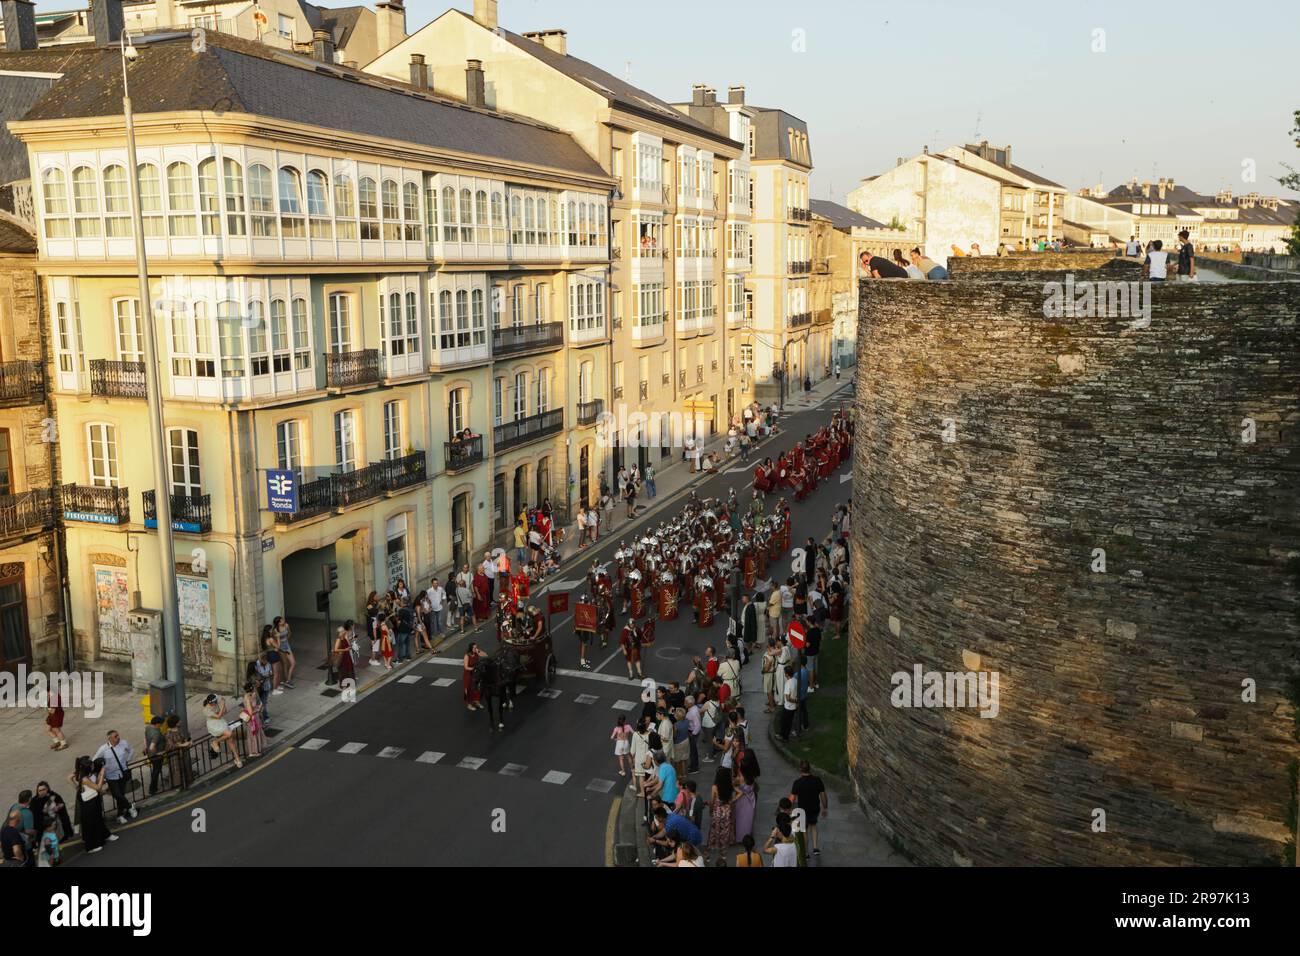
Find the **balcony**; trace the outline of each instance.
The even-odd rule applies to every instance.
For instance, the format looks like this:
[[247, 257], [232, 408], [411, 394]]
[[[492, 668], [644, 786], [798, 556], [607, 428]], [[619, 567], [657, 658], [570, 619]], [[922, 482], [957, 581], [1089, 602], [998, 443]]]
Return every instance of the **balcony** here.
[[444, 443], [445, 463], [445, 470], [449, 473], [455, 473], [466, 470], [480, 464], [483, 460], [483, 444], [481, 435], [474, 435], [467, 439]]
[[678, 371], [678, 388], [685, 390], [687, 382], [687, 372], [684, 368]]
[[621, 330], [623, 326], [623, 321], [622, 317], [614, 316], [611, 321], [611, 330], [616, 332]]
[[589, 319], [571, 320], [569, 335], [569, 345], [581, 345], [605, 342], [609, 338], [602, 316]]
[[806, 208], [796, 207], [789, 207], [788, 212], [788, 220], [798, 222], [806, 222], [810, 220], [810, 210]]
[[539, 351], [555, 350], [564, 346], [564, 327], [562, 322], [550, 322], [537, 324], [499, 327], [492, 330], [493, 340], [493, 356], [499, 358]]
[[[369, 464], [351, 471], [336, 473], [299, 485], [299, 510], [291, 514], [276, 513], [276, 522], [291, 523], [333, 511], [340, 513], [346, 509], [422, 483], [427, 480], [427, 465], [425, 452], [418, 451], [408, 455]], [[479, 446], [479, 457], [481, 461], [481, 438], [476, 436]]]
[[736, 328], [743, 325], [745, 317], [744, 309], [730, 309], [726, 314], [726, 324], [728, 328]]
[[640, 401], [644, 402], [648, 400], [649, 385], [648, 381], [643, 381], [639, 383], [639, 397]]
[[563, 430], [563, 409], [555, 409], [494, 427], [494, 452], [499, 453], [559, 433]]
[[799, 328], [811, 324], [812, 317], [810, 312], [803, 312], [790, 315], [787, 320], [787, 328]]
[[[196, 534], [211, 532], [211, 503], [209, 494], [195, 495], [171, 494], [169, 498], [171, 513], [171, 526], [174, 531]], [[144, 523], [147, 528], [157, 528], [156, 490], [143, 491]]]
[[346, 388], [366, 386], [379, 383], [382, 379], [382, 372], [379, 349], [365, 349], [356, 351], [323, 353], [327, 388]]
[[811, 262], [808, 260], [799, 260], [795, 261], [791, 261], [788, 266], [790, 274], [806, 274], [811, 272]]
[[144, 362], [92, 359], [89, 364], [91, 395], [104, 397], [147, 398], [145, 367]]
[[64, 520], [99, 524], [124, 525], [130, 522], [129, 489], [116, 487], [83, 486], [74, 484], [66, 484], [61, 488], [60, 501]]
[[30, 532], [54, 527], [57, 511], [57, 493], [55, 488], [38, 488], [16, 494], [0, 495], [0, 539], [7, 539]]
[[703, 383], [704, 379], [704, 366], [699, 364], [696, 368], [696, 383], [698, 384]]
[[45, 396], [45, 384], [42, 364], [35, 361], [21, 360], [0, 363], [0, 406], [15, 406], [41, 403]]
[[617, 246], [611, 248], [610, 255], [611, 260], [622, 260], [622, 248]]
[[587, 402], [579, 402], [577, 406], [577, 421], [580, 426], [593, 425], [604, 411], [604, 403], [602, 399], [595, 399]]

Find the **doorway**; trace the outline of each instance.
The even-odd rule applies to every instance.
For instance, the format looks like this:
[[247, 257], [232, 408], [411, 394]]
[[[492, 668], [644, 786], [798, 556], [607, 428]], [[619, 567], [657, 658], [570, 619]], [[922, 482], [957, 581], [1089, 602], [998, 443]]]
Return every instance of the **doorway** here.
[[0, 670], [14, 673], [20, 664], [31, 666], [30, 636], [28, 626], [27, 609], [23, 576], [19, 574], [0, 580], [0, 626], [2, 630], [0, 637]]
[[585, 508], [590, 502], [590, 446], [585, 446], [580, 449], [579, 468], [579, 504]]
[[462, 493], [453, 498], [451, 513], [452, 537], [452, 564], [456, 571], [468, 563], [471, 544], [469, 537], [469, 510], [468, 493]]

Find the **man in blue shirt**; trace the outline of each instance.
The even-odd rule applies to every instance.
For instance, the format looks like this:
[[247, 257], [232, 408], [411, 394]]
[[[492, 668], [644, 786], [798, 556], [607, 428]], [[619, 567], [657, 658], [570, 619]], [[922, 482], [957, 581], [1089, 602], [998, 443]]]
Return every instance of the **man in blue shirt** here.
[[656, 783], [651, 786], [650, 797], [656, 797], [665, 804], [672, 805], [677, 800], [678, 792], [678, 786], [676, 770], [666, 757], [663, 751], [656, 751], [654, 758], [656, 765]]
[[800, 653], [799, 658], [800, 667], [797, 674], [798, 686], [798, 723], [800, 732], [810, 730], [810, 723], [807, 706], [808, 692], [810, 681], [810, 674], [805, 654]]
[[662, 837], [676, 844], [687, 843], [698, 845], [702, 843], [703, 837], [701, 830], [686, 816], [676, 813], [670, 813], [665, 807], [661, 807], [656, 810], [656, 818], [660, 821]]

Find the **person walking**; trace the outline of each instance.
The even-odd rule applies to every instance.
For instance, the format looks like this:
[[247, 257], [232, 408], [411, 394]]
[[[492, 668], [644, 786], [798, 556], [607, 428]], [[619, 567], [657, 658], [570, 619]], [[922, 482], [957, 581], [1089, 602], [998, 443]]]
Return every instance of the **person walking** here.
[[614, 742], [614, 752], [618, 769], [618, 775], [626, 777], [631, 751], [631, 744], [633, 732], [624, 715], [619, 715], [617, 719], [616, 724], [611, 733], [611, 738]]
[[65, 712], [61, 702], [61, 697], [56, 690], [51, 690], [46, 701], [47, 707], [47, 714], [45, 720], [46, 730], [51, 739], [50, 749], [57, 750], [67, 749], [68, 744], [62, 729], [65, 717]]
[[109, 831], [105, 821], [103, 806], [103, 794], [108, 787], [104, 778], [105, 768], [101, 763], [98, 767], [88, 755], [77, 758], [73, 774], [69, 778], [77, 795], [77, 814], [80, 822], [82, 839], [88, 853], [100, 852], [106, 842], [117, 841], [118, 837]]
[[475, 687], [473, 672], [484, 655], [476, 643], [470, 643], [462, 660], [463, 672], [463, 697], [468, 710], [482, 710], [480, 691]]
[[800, 775], [791, 786], [789, 798], [793, 804], [804, 812], [808, 843], [814, 856], [820, 856], [818, 824], [820, 818], [828, 814], [829, 808], [826, 788], [822, 780], [814, 774], [809, 761], [805, 759], [800, 761]]
[[130, 743], [123, 740], [117, 730], [111, 730], [106, 735], [107, 741], [93, 755], [93, 760], [103, 760], [105, 769], [104, 776], [109, 790], [112, 794], [119, 824], [128, 823], [127, 817], [134, 819], [138, 816], [138, 812], [128, 797], [126, 787], [129, 779], [127, 767], [136, 754]]
[[636, 509], [635, 500], [636, 502], [637, 490], [636, 483], [630, 480], [626, 484], [625, 498], [627, 519], [631, 519], [635, 517]]
[[645, 469], [643, 477], [648, 500], [653, 500], [657, 496], [657, 492], [654, 466], [652, 462], [648, 462]]

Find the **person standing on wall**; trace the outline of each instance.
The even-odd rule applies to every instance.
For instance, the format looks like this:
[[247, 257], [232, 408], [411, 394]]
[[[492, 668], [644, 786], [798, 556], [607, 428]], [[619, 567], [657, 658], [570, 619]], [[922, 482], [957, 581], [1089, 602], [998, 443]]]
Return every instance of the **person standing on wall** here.
[[1190, 240], [1189, 231], [1185, 229], [1178, 233], [1179, 242], [1177, 276], [1179, 281], [1188, 281], [1196, 279], [1196, 270], [1195, 249]]
[[1165, 281], [1167, 276], [1167, 267], [1168, 253], [1163, 250], [1163, 242], [1157, 238], [1152, 243], [1144, 260], [1143, 267], [1143, 278], [1152, 281]]

